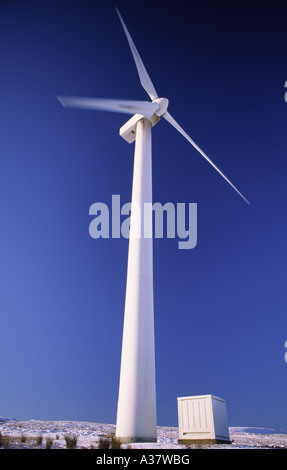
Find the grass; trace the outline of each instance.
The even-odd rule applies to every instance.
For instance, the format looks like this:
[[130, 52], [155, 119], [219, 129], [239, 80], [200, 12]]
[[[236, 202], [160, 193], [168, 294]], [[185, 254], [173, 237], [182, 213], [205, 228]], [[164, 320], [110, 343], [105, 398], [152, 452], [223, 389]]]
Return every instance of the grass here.
[[77, 444], [77, 440], [78, 440], [76, 435], [66, 435], [64, 438], [66, 442], [66, 445], [67, 449], [73, 449], [75, 448]]
[[11, 441], [10, 436], [6, 435], [3, 435], [0, 430], [0, 448], [8, 449], [10, 447], [10, 443]]
[[38, 446], [42, 445], [43, 439], [42, 435], [40, 435], [36, 437], [36, 445]]
[[122, 444], [122, 443], [121, 439], [112, 434], [112, 435], [105, 436], [101, 436], [99, 439], [98, 444], [98, 448], [101, 449], [120, 449]]
[[47, 437], [46, 440], [46, 444], [45, 448], [47, 449], [51, 449], [51, 448], [53, 444], [53, 439], [49, 437]]
[[4, 449], [8, 449], [10, 446], [11, 440], [10, 436], [6, 435], [4, 436], [3, 437], [3, 447]]
[[[54, 438], [50, 437], [46, 437], [45, 443], [42, 435], [40, 434], [37, 436], [27, 436], [23, 434], [19, 437], [7, 435], [3, 435], [0, 430], [0, 448], [8, 449], [9, 448], [33, 448], [40, 447], [48, 449], [52, 448], [54, 442]], [[120, 449], [122, 445], [122, 441], [116, 437], [114, 433], [109, 434], [100, 436], [97, 444], [91, 446], [90, 448], [109, 449]], [[66, 449], [76, 449], [78, 441], [78, 437], [74, 434], [68, 434], [64, 436], [66, 443]], [[56, 440], [59, 440], [59, 434], [56, 435]]]

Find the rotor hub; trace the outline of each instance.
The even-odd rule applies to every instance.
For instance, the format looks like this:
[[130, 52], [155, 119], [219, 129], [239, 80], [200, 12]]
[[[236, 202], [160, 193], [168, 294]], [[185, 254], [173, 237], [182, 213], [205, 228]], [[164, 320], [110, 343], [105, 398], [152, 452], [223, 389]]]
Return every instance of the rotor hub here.
[[167, 98], [157, 98], [152, 101], [153, 103], [157, 103], [159, 105], [159, 109], [155, 112], [156, 115], [160, 117], [166, 113], [169, 102]]

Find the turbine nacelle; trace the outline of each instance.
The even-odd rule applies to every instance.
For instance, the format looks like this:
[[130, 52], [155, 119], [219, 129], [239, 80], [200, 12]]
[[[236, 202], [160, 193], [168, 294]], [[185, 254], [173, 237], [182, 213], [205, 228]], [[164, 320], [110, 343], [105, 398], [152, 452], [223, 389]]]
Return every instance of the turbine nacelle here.
[[154, 98], [151, 104], [158, 106], [158, 110], [157, 108], [152, 115], [145, 113], [141, 114], [137, 113], [122, 126], [119, 133], [121, 137], [129, 143], [133, 143], [136, 138], [136, 127], [138, 122], [142, 119], [148, 119], [150, 122], [152, 127], [160, 121], [160, 117], [164, 115], [167, 111], [167, 109], [169, 102], [167, 98]]
[[160, 121], [160, 117], [164, 115], [167, 111], [167, 109], [169, 102], [167, 98], [156, 98], [152, 100], [152, 104], [158, 105], [160, 107], [151, 115], [141, 114], [137, 113], [128, 120], [120, 129], [119, 133], [121, 137], [129, 143], [133, 143], [136, 138], [136, 128], [138, 121], [144, 118], [150, 121], [152, 127]]
[[137, 124], [140, 120], [144, 119], [148, 119], [150, 122], [152, 127], [160, 121], [160, 117], [155, 113], [150, 117], [148, 117], [141, 114], [136, 114], [125, 123], [120, 129], [119, 133], [121, 137], [129, 143], [133, 143], [136, 139], [136, 130]]

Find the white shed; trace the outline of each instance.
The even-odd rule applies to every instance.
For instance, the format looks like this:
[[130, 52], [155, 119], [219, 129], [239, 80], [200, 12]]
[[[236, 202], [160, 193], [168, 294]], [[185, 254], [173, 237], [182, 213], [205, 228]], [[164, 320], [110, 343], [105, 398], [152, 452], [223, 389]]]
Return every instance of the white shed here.
[[230, 443], [228, 426], [227, 421], [226, 403], [223, 399], [210, 395], [203, 395], [199, 396], [195, 396], [181, 397], [177, 398], [178, 406], [178, 414], [179, 442], [210, 443]]

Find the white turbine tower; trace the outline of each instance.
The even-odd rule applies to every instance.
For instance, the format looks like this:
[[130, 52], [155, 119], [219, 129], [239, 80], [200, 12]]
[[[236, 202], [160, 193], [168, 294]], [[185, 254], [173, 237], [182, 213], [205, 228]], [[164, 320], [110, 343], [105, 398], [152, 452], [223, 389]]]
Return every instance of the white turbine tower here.
[[[159, 98], [155, 89], [123, 20], [116, 8], [126, 36], [137, 68], [141, 84], [150, 97], [151, 101], [114, 100], [105, 99], [74, 97], [57, 97], [64, 107], [121, 112], [135, 115], [120, 129], [120, 135], [129, 143], [135, 142], [134, 165], [132, 193], [132, 201], [125, 306], [121, 363], [116, 430], [116, 435], [123, 440], [136, 442], [143, 441], [157, 441], [156, 402], [155, 369], [154, 325], [153, 284], [153, 256], [152, 237], [144, 237], [142, 231], [143, 225], [144, 203], [152, 203], [151, 128], [163, 117], [191, 143], [198, 151], [219, 173], [244, 200], [249, 203], [243, 195], [186, 133], [167, 111], [168, 103], [167, 98]], [[141, 211], [132, 211], [135, 206]]]

